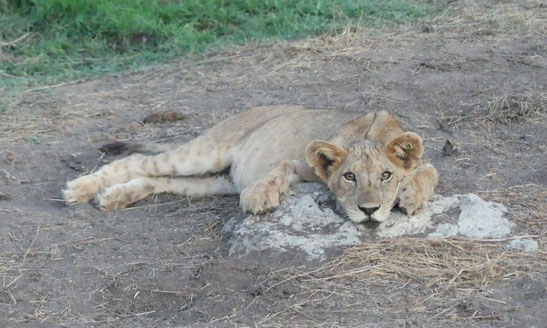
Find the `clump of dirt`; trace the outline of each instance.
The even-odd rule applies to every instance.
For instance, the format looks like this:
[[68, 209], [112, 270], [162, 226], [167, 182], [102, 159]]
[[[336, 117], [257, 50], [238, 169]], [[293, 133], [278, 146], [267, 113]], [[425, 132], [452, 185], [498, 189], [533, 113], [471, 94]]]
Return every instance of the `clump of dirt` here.
[[142, 146], [141, 144], [121, 142], [111, 142], [113, 143], [108, 143], [101, 146], [98, 150], [108, 155], [113, 156], [123, 154], [131, 154], [139, 150]]
[[176, 121], [185, 119], [185, 116], [181, 114], [175, 112], [167, 111], [168, 112], [153, 113], [148, 115], [143, 119], [143, 123], [147, 124], [154, 123], [176, 122]]

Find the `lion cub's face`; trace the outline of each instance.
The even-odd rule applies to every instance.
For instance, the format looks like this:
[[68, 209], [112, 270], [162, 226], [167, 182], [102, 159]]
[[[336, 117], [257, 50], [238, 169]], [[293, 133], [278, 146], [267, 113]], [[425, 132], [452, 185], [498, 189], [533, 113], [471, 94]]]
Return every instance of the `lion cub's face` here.
[[319, 177], [325, 181], [341, 206], [345, 209], [350, 219], [354, 222], [359, 223], [371, 220], [382, 222], [387, 219], [397, 197], [400, 181], [414, 169], [420, 160], [423, 153], [422, 139], [414, 133], [407, 132], [395, 138], [386, 145], [366, 141], [349, 149], [345, 149], [331, 143], [323, 141], [314, 141], [306, 148], [306, 157], [308, 163]]

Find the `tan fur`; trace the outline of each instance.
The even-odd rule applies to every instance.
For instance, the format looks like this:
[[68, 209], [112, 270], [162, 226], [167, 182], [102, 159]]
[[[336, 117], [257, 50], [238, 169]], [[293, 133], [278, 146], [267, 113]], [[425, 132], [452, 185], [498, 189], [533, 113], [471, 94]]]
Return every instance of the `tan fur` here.
[[[242, 210], [259, 213], [271, 210], [278, 206], [291, 184], [301, 181], [320, 181], [327, 184], [352, 221], [361, 222], [370, 219], [381, 221], [385, 220], [397, 198], [408, 213], [412, 214], [432, 197], [438, 178], [436, 168], [422, 160], [423, 150], [421, 138], [414, 133], [404, 131], [391, 115], [385, 112], [365, 114], [333, 110], [312, 110], [299, 106], [284, 105], [255, 108], [225, 120], [195, 139], [174, 149], [153, 156], [133, 155], [106, 165], [96, 172], [70, 181], [63, 193], [68, 204], [80, 203], [96, 198], [101, 209], [116, 209], [125, 207], [153, 193], [169, 192], [193, 196], [223, 193], [239, 193]], [[381, 181], [380, 176], [388, 170], [392, 175], [389, 181]], [[355, 180], [347, 181], [348, 171], [353, 174]], [[229, 176], [217, 175], [229, 169]]]

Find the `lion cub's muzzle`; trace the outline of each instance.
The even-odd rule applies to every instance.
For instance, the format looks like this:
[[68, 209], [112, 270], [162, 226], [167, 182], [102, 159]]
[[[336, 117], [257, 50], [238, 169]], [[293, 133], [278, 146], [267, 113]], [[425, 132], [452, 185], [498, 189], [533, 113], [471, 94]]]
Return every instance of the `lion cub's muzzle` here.
[[385, 221], [388, 217], [390, 211], [386, 209], [385, 205], [374, 206], [370, 204], [366, 204], [355, 207], [351, 210], [346, 210], [347, 213], [350, 220], [357, 224], [374, 223], [380, 223]]
[[366, 216], [371, 217], [373, 213], [377, 211], [380, 207], [381, 206], [371, 207], [365, 207], [359, 206], [359, 208]]
[[354, 211], [353, 215], [350, 215], [350, 219], [355, 223], [360, 224], [360, 223], [373, 222], [379, 222], [383, 221], [383, 220], [375, 218], [378, 213], [379, 208], [380, 210], [380, 206], [358, 206], [356, 207], [360, 210], [355, 212]]
[[374, 213], [378, 213], [377, 212], [380, 208], [380, 206], [358, 206], [359, 210], [364, 214], [364, 218], [361, 222], [372, 221], [380, 222], [382, 220], [378, 220], [374, 217]]

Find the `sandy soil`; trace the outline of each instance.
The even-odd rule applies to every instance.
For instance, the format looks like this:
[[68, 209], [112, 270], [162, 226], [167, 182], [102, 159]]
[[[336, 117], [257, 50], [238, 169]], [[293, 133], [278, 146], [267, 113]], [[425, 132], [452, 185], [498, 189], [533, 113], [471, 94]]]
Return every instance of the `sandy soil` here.
[[[138, 73], [27, 90], [0, 118], [0, 327], [115, 327], [228, 326], [515, 327], [544, 327], [547, 319], [546, 172], [547, 108], [547, 10], [543, 1], [470, 2], [452, 2], [452, 12], [424, 24], [395, 31], [349, 30], [340, 36], [294, 42], [247, 46]], [[460, 241], [423, 242], [415, 239], [396, 239], [347, 250], [314, 267], [290, 257], [264, 267], [262, 259], [227, 257], [227, 236], [221, 231], [225, 221], [239, 214], [237, 197], [226, 196], [188, 199], [166, 194], [147, 199], [126, 210], [104, 213], [88, 205], [66, 207], [59, 197], [65, 182], [114, 159], [98, 152], [99, 145], [112, 140], [187, 142], [220, 119], [254, 106], [282, 103], [303, 104], [312, 107], [369, 111], [383, 109], [392, 112], [407, 128], [420, 134], [426, 142], [426, 155], [442, 173], [438, 193], [445, 195], [472, 192], [507, 205], [518, 228], [515, 235], [529, 235], [540, 242], [540, 250], [533, 255], [505, 250], [502, 242]], [[147, 115], [167, 111], [183, 114], [184, 119], [167, 122], [140, 124]], [[444, 147], [448, 139], [455, 146], [453, 152]], [[427, 264], [417, 269], [415, 263]]]

